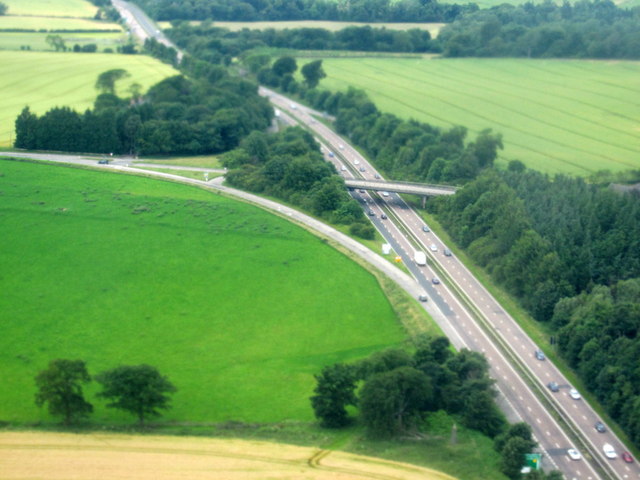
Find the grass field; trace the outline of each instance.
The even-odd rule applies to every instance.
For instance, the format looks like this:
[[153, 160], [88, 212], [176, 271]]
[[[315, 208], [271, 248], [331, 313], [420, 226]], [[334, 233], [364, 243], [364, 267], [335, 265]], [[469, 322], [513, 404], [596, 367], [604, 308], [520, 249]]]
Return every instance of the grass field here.
[[15, 138], [14, 129], [15, 119], [25, 106], [29, 106], [32, 112], [41, 115], [55, 106], [66, 106], [81, 111], [91, 107], [98, 93], [94, 86], [99, 74], [109, 69], [122, 68], [128, 71], [132, 76], [117, 83], [118, 93], [123, 97], [128, 95], [127, 90], [132, 83], [139, 83], [144, 91], [167, 76], [178, 74], [173, 68], [151, 57], [139, 55], [58, 53], [0, 51], [0, 89], [3, 93], [4, 100], [0, 106], [0, 146], [8, 147]]
[[377, 479], [382, 480], [455, 480], [451, 476], [423, 467], [342, 452], [264, 442], [221, 439], [164, 437], [160, 436], [136, 436], [105, 434], [79, 435], [25, 432], [21, 433], [0, 433], [0, 446], [3, 452], [0, 467], [5, 474], [16, 480], [39, 478], [59, 479], [72, 477], [77, 480], [101, 478], [107, 471], [110, 478], [129, 479], [153, 479], [160, 480], [182, 478], [205, 480], [221, 479], [232, 480], [263, 479], [267, 478], [321, 480]]
[[[105, 33], [87, 32], [59, 33], [66, 45], [68, 49], [72, 50], [74, 45], [82, 45], [93, 44], [97, 45], [98, 52], [103, 52], [105, 48], [110, 48], [115, 52], [118, 46], [125, 45], [128, 41], [128, 35], [123, 32], [103, 32]], [[32, 51], [46, 51], [54, 53], [53, 49], [46, 41], [46, 37], [51, 34], [46, 33], [6, 32], [0, 32], [0, 50], [11, 50], [15, 51], [22, 50], [23, 47], [27, 47]]]
[[70, 17], [78, 17], [93, 18], [97, 12], [98, 8], [86, 0], [2, 0], [8, 7], [7, 15], [28, 15], [47, 16]]
[[93, 20], [85, 18], [70, 18], [39, 16], [0, 16], [0, 30], [15, 29], [56, 31], [57, 30], [122, 30], [120, 24]]
[[[2, 160], [0, 164], [0, 235], [3, 239], [0, 308], [0, 367], [4, 385], [0, 393], [0, 420], [20, 423], [51, 419], [45, 411], [34, 405], [34, 376], [54, 358], [79, 358], [85, 360], [92, 374], [122, 364], [148, 363], [157, 366], [178, 388], [172, 408], [163, 419], [185, 422], [312, 420], [313, 416], [308, 400], [314, 385], [313, 375], [325, 364], [350, 360], [402, 342], [406, 335], [373, 276], [308, 232], [262, 210], [190, 187], [138, 177]], [[88, 399], [95, 402], [95, 422], [132, 423], [132, 417], [106, 408], [94, 398], [97, 386], [86, 388]]]
[[461, 125], [469, 128], [472, 137], [486, 127], [503, 134], [505, 147], [500, 156], [502, 161], [517, 159], [536, 169], [549, 173], [564, 172], [585, 176], [602, 169], [617, 171], [640, 167], [640, 62], [486, 59], [400, 59], [386, 58], [352, 59], [326, 58], [322, 65], [328, 76], [320, 82], [323, 88], [343, 90], [350, 85], [366, 90], [379, 108], [405, 118], [412, 118], [443, 127]]

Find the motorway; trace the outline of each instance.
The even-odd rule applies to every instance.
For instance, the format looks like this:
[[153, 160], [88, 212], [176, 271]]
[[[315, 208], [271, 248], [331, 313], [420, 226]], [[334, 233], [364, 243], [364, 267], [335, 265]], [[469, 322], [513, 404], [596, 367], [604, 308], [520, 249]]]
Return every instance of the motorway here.
[[[603, 478], [640, 479], [639, 463], [626, 464], [619, 458], [609, 459], [603, 455], [602, 446], [606, 443], [613, 445], [618, 454], [627, 449], [609, 427], [605, 433], [598, 433], [592, 425], [600, 419], [584, 399], [575, 400], [567, 394], [570, 388], [569, 382], [549, 360], [541, 361], [535, 359], [534, 352], [537, 347], [500, 305], [455, 256], [443, 256], [445, 245], [433, 232], [423, 232], [423, 220], [395, 194], [383, 195], [360, 193], [354, 194], [367, 210], [371, 209], [375, 215], [372, 221], [404, 262], [430, 300], [425, 307], [458, 349], [464, 347], [484, 353], [491, 365], [491, 374], [501, 395], [502, 404], [511, 420], [521, 419], [531, 425], [539, 445], [545, 456], [543, 462], [545, 469], [556, 468], [563, 472], [567, 479], [598, 479]], [[358, 152], [315, 117], [318, 113], [260, 86], [261, 94], [266, 95], [290, 122], [298, 122], [316, 134], [329, 161], [347, 178], [377, 179], [381, 177]], [[133, 32], [149, 19], [122, 0], [111, 0], [125, 17]], [[416, 247], [428, 253], [430, 260], [427, 266], [420, 267], [411, 260]], [[415, 288], [402, 274], [391, 272], [390, 277], [415, 296]], [[585, 458], [572, 461], [566, 454], [567, 448], [580, 448]], [[560, 392], [552, 393], [545, 387], [550, 380], [560, 385]], [[156, 36], [161, 32], [151, 23], [142, 29]], [[561, 427], [552, 415], [553, 410], [568, 423]], [[433, 276], [441, 276], [442, 283], [433, 283]], [[356, 246], [354, 251], [365, 257], [366, 253]], [[162, 35], [163, 43], [172, 46]], [[329, 149], [335, 153], [333, 157], [328, 156]], [[572, 431], [571, 439], [564, 430]], [[384, 211], [388, 220], [380, 218]], [[376, 257], [373, 263], [382, 266]], [[289, 211], [289, 216], [298, 214], [294, 211]]]
[[[601, 448], [606, 443], [612, 444], [618, 454], [627, 449], [608, 427], [605, 433], [598, 433], [593, 425], [601, 419], [584, 399], [575, 400], [568, 394], [572, 386], [550, 360], [536, 360], [534, 353], [537, 347], [534, 343], [482, 285], [456, 257], [443, 255], [446, 245], [431, 231], [423, 232], [424, 221], [398, 195], [391, 193], [387, 196], [359, 191], [352, 193], [366, 211], [372, 210], [375, 215], [370, 217], [376, 227], [409, 269], [431, 300], [439, 308], [448, 323], [442, 327], [458, 348], [463, 346], [484, 353], [492, 366], [491, 373], [506, 406], [512, 413], [509, 417], [523, 419], [532, 426], [537, 441], [545, 454], [544, 466], [561, 470], [567, 479], [588, 479], [605, 478], [640, 479], [640, 470], [637, 463], [626, 464], [620, 458], [608, 459]], [[312, 131], [320, 142], [327, 161], [331, 161], [344, 177], [371, 180], [381, 178], [372, 165], [344, 140], [315, 118], [317, 113], [282, 96], [261, 87], [261, 92], [285, 115]], [[568, 448], [576, 448], [598, 466], [598, 471], [586, 460], [571, 460], [566, 453]], [[429, 254], [428, 266], [419, 267], [413, 260], [413, 253], [417, 248]], [[555, 410], [568, 424], [560, 426], [549, 410]], [[546, 387], [551, 380], [559, 384], [559, 392], [553, 393]], [[432, 283], [434, 277], [439, 277], [440, 283], [436, 285]], [[380, 217], [383, 213], [388, 217], [385, 221]], [[580, 437], [579, 443], [570, 439]], [[564, 431], [571, 430], [571, 438]]]

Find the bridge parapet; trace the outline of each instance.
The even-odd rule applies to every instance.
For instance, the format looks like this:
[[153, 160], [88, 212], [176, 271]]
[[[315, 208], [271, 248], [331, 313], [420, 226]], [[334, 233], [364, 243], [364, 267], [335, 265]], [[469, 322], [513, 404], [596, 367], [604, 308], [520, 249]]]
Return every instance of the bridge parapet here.
[[390, 182], [382, 180], [348, 179], [344, 181], [347, 187], [369, 190], [414, 194], [426, 196], [451, 195], [457, 191], [457, 187], [407, 182], [395, 181]]

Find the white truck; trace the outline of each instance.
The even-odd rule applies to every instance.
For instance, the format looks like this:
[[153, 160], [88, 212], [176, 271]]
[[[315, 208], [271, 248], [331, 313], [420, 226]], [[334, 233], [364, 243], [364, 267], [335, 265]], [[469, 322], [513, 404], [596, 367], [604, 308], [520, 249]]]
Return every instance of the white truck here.
[[422, 251], [415, 251], [414, 254], [414, 260], [418, 266], [425, 266], [427, 261], [426, 256], [426, 254]]

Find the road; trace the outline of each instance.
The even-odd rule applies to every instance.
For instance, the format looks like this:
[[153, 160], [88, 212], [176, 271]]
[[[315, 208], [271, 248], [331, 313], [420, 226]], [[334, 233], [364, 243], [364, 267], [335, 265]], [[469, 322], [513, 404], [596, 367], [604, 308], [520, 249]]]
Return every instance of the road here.
[[[363, 204], [365, 211], [371, 209], [376, 214], [371, 220], [409, 268], [416, 279], [440, 309], [455, 332], [453, 339], [471, 349], [483, 352], [491, 362], [492, 374], [505, 401], [516, 415], [532, 425], [537, 440], [551, 462], [569, 478], [601, 478], [589, 463], [583, 460], [572, 460], [565, 454], [568, 448], [575, 447], [598, 463], [608, 477], [624, 479], [640, 479], [640, 469], [637, 463], [628, 464], [619, 459], [607, 459], [601, 448], [606, 443], [613, 445], [618, 454], [627, 449], [609, 427], [605, 433], [597, 433], [593, 424], [601, 420], [585, 399], [574, 400], [568, 393], [572, 386], [551, 361], [538, 361], [534, 354], [537, 346], [481, 284], [455, 256], [446, 256], [442, 253], [447, 246], [432, 232], [422, 232], [423, 220], [395, 194], [383, 195], [355, 192], [354, 196]], [[354, 148], [315, 118], [320, 114], [306, 108], [274, 92], [261, 88], [261, 93], [269, 98], [280, 111], [312, 131], [323, 146], [325, 156], [345, 178], [377, 179], [382, 177]], [[564, 431], [567, 427], [558, 425], [550, 411], [555, 409], [568, 422], [568, 430], [580, 436], [582, 445], [574, 443]], [[418, 267], [412, 260], [413, 252], [418, 247], [431, 257], [427, 267]], [[553, 394], [546, 386], [552, 380], [559, 384], [559, 392]], [[511, 365], [512, 361], [528, 380], [526, 385]], [[443, 282], [434, 286], [429, 280], [440, 275]], [[476, 317], [481, 317], [483, 327], [476, 325]], [[379, 218], [382, 212], [389, 218], [385, 222]], [[502, 346], [499, 350], [494, 345], [497, 341]], [[505, 350], [511, 361], [504, 359]]]

